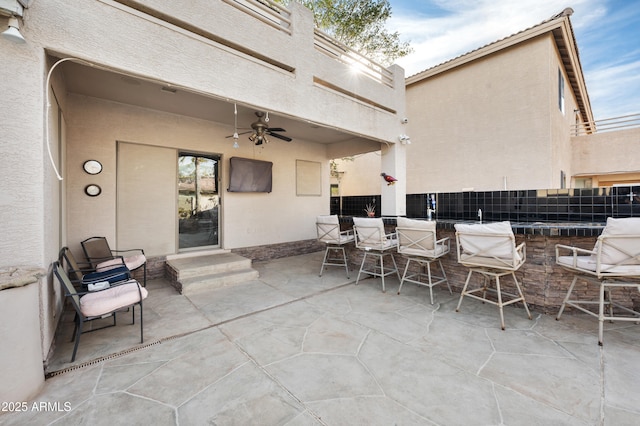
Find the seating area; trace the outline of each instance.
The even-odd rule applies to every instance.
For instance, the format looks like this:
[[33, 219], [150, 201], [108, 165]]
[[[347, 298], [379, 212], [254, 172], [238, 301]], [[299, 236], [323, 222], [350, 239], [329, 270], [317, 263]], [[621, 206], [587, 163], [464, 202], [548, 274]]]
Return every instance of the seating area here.
[[[142, 301], [148, 296], [148, 292], [136, 280], [130, 279], [111, 283], [104, 281], [107, 285], [96, 290], [91, 289], [92, 284], [88, 284], [88, 291], [78, 291], [73, 285], [62, 265], [56, 261], [53, 268], [55, 276], [64, 288], [66, 298], [69, 300], [75, 311], [74, 324], [75, 322], [74, 332], [71, 340], [76, 342], [71, 357], [71, 362], [75, 361], [81, 335], [85, 332], [96, 331], [104, 328], [116, 326], [116, 314], [124, 309], [132, 311], [132, 323], [135, 324], [135, 306], [140, 305], [140, 343], [143, 343], [143, 316]], [[88, 322], [105, 319], [109, 317], [113, 319], [112, 323], [88, 330], [83, 330], [83, 325]]]
[[634, 424], [640, 416], [636, 378], [640, 377], [640, 327], [627, 323], [606, 324], [607, 344], [601, 348], [595, 344], [594, 322], [587, 315], [565, 315], [559, 323], [553, 315], [536, 315], [528, 321], [522, 306], [513, 305], [505, 310], [506, 332], [497, 328], [495, 306], [478, 302], [465, 304], [461, 313], [454, 312], [459, 296], [442, 285], [433, 287], [436, 304], [432, 305], [426, 287], [405, 284], [398, 296], [399, 280], [389, 277], [385, 294], [375, 285], [354, 285], [341, 268], [329, 268], [319, 277], [317, 268], [325, 254], [320, 252], [256, 263], [259, 278], [241, 285], [217, 288], [191, 297], [178, 294], [166, 279], [153, 279], [148, 282], [149, 294], [145, 300], [144, 345], [140, 345], [136, 327], [124, 324], [84, 335], [75, 363], [68, 363], [74, 346], [68, 341], [74, 325], [72, 317], [64, 319], [58, 356], [47, 369], [51, 375], [36, 401], [69, 401], [69, 411], [0, 413], [0, 422], [7, 424], [97, 423], [117, 412], [125, 412], [129, 422], [197, 424], [217, 423], [268, 424], [517, 424], [526, 419], [542, 424]]
[[[328, 234], [338, 234], [338, 265], [329, 265], [328, 248], [321, 252], [258, 263], [259, 278], [237, 285], [212, 289], [192, 295], [178, 294], [166, 279], [150, 280], [150, 290], [131, 278], [125, 264], [106, 271], [94, 271], [93, 264], [78, 262], [68, 248], [63, 248], [53, 269], [73, 310], [61, 323], [57, 355], [47, 367], [49, 376], [39, 400], [66, 400], [72, 404], [68, 419], [96, 419], [125, 404], [133, 419], [161, 419], [171, 416], [184, 423], [202, 423], [241, 415], [249, 423], [269, 413], [267, 423], [284, 424], [296, 419], [322, 419], [324, 424], [358, 423], [375, 418], [379, 423], [512, 424], [527, 416], [546, 424], [633, 424], [640, 416], [635, 401], [640, 395], [634, 383], [640, 376], [640, 313], [629, 308], [629, 298], [636, 300], [640, 291], [637, 220], [610, 220], [592, 250], [560, 244], [556, 247], [558, 265], [575, 274], [558, 315], [531, 314], [527, 302], [527, 291], [517, 273], [527, 261], [526, 243], [516, 243], [510, 222], [456, 224], [455, 240], [437, 234], [436, 222], [398, 218], [395, 230], [378, 218], [354, 220], [354, 230], [336, 227], [335, 218], [326, 218]], [[442, 262], [449, 257], [468, 270], [461, 294], [451, 290], [452, 279]], [[356, 281], [348, 276], [349, 246], [363, 257]], [[21, 425], [35, 421], [34, 413], [15, 413], [2, 419]], [[599, 294], [578, 289], [581, 282], [599, 287], [600, 300], [588, 300], [585, 295]], [[607, 345], [598, 347], [591, 316], [599, 319], [598, 343], [607, 330]], [[376, 285], [361, 285], [366, 275], [382, 282], [382, 293]], [[130, 314], [132, 320], [116, 327], [116, 315]], [[47, 422], [54, 422], [66, 413], [48, 413]], [[496, 327], [494, 306], [498, 306], [502, 332]], [[567, 307], [579, 312], [557, 321]], [[108, 282], [107, 289], [90, 289], [95, 283]], [[464, 298], [476, 301], [460, 308]]]
[[[131, 311], [133, 325], [136, 322], [135, 306], [139, 305], [140, 343], [144, 343], [143, 332], [143, 301], [148, 295], [146, 288], [146, 259], [142, 250], [137, 254], [126, 258], [113, 253], [104, 237], [93, 237], [81, 242], [87, 262], [78, 262], [70, 249], [64, 246], [60, 251], [58, 260], [53, 264], [53, 273], [63, 289], [65, 297], [74, 312], [74, 328], [71, 340], [74, 344], [70, 362], [74, 362], [77, 355], [81, 334], [116, 326], [117, 313]], [[131, 269], [145, 268], [143, 284], [132, 278]], [[95, 322], [101, 324], [87, 329], [82, 329], [85, 323]], [[105, 324], [103, 320], [111, 317], [112, 322]]]
[[[640, 313], [633, 307], [639, 299], [640, 255], [639, 218], [610, 219], [593, 251], [558, 244], [556, 261], [559, 266], [576, 273], [572, 283], [562, 290], [567, 292], [559, 309], [554, 311], [558, 320], [567, 306], [590, 314], [599, 320], [599, 341], [601, 345], [604, 321], [625, 321], [639, 323]], [[452, 242], [449, 237], [439, 238], [436, 231], [436, 221], [397, 217], [395, 229], [385, 226], [381, 218], [363, 218], [353, 217], [354, 241], [345, 237], [340, 241], [340, 256], [338, 265], [348, 269], [349, 258], [344, 249], [352, 244], [351, 254], [361, 253], [356, 263], [361, 264], [355, 285], [366, 277], [380, 279], [383, 292], [387, 290], [385, 278], [395, 275], [399, 281], [398, 295], [402, 291], [404, 284], [410, 283], [429, 288], [430, 303], [434, 305], [433, 286], [446, 284], [450, 294], [454, 294], [442, 260], [450, 256]], [[527, 290], [516, 273], [527, 263], [527, 249], [524, 240], [517, 245], [511, 222], [504, 221], [491, 223], [469, 222], [455, 224], [455, 254], [457, 263], [468, 270], [460, 291], [455, 311], [461, 313], [463, 300], [467, 298], [497, 306], [501, 329], [505, 330], [505, 307], [511, 305], [522, 307], [526, 318], [533, 319], [527, 300]], [[579, 280], [596, 284], [601, 287], [601, 298], [576, 300], [572, 295]], [[334, 231], [351, 237], [351, 229], [341, 228], [336, 215], [329, 219]], [[617, 300], [611, 298], [612, 289], [626, 289]], [[597, 260], [597, 250], [603, 251], [605, 261]], [[401, 277], [398, 263], [402, 259], [404, 270]], [[327, 247], [321, 270], [326, 266]], [[561, 253], [570, 250], [570, 256]]]

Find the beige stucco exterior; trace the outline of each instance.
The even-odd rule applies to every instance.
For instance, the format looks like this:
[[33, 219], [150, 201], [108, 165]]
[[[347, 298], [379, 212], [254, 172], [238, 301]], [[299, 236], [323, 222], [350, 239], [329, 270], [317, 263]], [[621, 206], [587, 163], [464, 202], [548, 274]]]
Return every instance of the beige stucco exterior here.
[[576, 136], [572, 138], [572, 161], [574, 168], [575, 176], [579, 178], [590, 178], [593, 186], [610, 186], [614, 184], [621, 184], [638, 185], [640, 181], [640, 164], [638, 164], [637, 144], [640, 139], [640, 128], [598, 133], [592, 135]]
[[[407, 122], [405, 132], [410, 138], [411, 144], [406, 146], [406, 186], [408, 194], [443, 192], [508, 190], [572, 187], [589, 177], [593, 186], [621, 183], [637, 183], [640, 169], [640, 157], [632, 155], [638, 136], [637, 130], [596, 133], [590, 123], [594, 121], [569, 16], [572, 11], [566, 10], [552, 19], [407, 78]], [[378, 195], [373, 184], [380, 177], [377, 172], [381, 167], [380, 153], [368, 153], [349, 161], [338, 160], [341, 195]], [[564, 81], [564, 108], [560, 109], [559, 88], [559, 74]], [[584, 136], [573, 136], [577, 127]]]
[[[412, 143], [408, 148], [409, 156], [407, 164], [408, 193], [422, 193], [436, 188], [441, 191], [459, 191], [469, 187], [478, 190], [540, 188], [553, 187], [558, 180], [552, 178], [559, 173], [556, 158], [569, 142], [569, 134], [558, 132], [555, 123], [568, 121], [557, 105], [557, 77], [559, 64], [550, 35], [541, 37], [479, 59], [468, 65], [456, 68], [410, 85], [407, 91], [408, 113], [409, 119], [408, 128]], [[567, 109], [572, 112], [575, 105], [569, 98]], [[550, 143], [554, 135], [558, 137], [554, 146]], [[523, 167], [527, 168], [527, 173], [522, 173]]]
[[[67, 245], [81, 258], [80, 240], [97, 235], [106, 236], [114, 248], [143, 247], [149, 258], [177, 254], [177, 164], [171, 161], [184, 151], [220, 157], [221, 221], [220, 248], [231, 249], [315, 239], [315, 216], [329, 212], [329, 160], [335, 157], [379, 150], [381, 145], [390, 146], [391, 166], [399, 166], [396, 143], [405, 111], [404, 71], [399, 67], [375, 68], [371, 76], [355, 73], [343, 56], [350, 52], [314, 32], [312, 13], [297, 3], [276, 12], [253, 0], [239, 2], [198, 0], [187, 2], [168, 0], [101, 0], [83, 1], [51, 0], [33, 2], [20, 19], [25, 45], [0, 38], [0, 84], [3, 100], [0, 106], [0, 143], [2, 190], [0, 194], [0, 266], [29, 265], [49, 271], [38, 286], [41, 360], [47, 362], [64, 297], [50, 271], [61, 247]], [[243, 136], [237, 149], [232, 147], [234, 105], [254, 118], [253, 111], [271, 111], [273, 126], [286, 119], [288, 130], [296, 136], [291, 144], [273, 138], [269, 144], [257, 148]], [[231, 156], [273, 161], [273, 191], [269, 193], [227, 193], [228, 165]], [[296, 191], [296, 161], [318, 162], [321, 194], [299, 195]], [[139, 188], [138, 196], [131, 196], [137, 184], [128, 173], [137, 159], [145, 159], [144, 165], [156, 184]], [[390, 213], [402, 212], [405, 188], [399, 187], [399, 195], [386, 203]], [[103, 172], [89, 176], [81, 167], [87, 159], [101, 161]], [[99, 197], [88, 197], [83, 190], [90, 182], [103, 188]], [[158, 98], [160, 86], [177, 92], [174, 98]], [[10, 304], [8, 292], [0, 291], [0, 299]], [[0, 365], [11, 351], [0, 351]], [[9, 17], [0, 15], [0, 26], [6, 26]]]

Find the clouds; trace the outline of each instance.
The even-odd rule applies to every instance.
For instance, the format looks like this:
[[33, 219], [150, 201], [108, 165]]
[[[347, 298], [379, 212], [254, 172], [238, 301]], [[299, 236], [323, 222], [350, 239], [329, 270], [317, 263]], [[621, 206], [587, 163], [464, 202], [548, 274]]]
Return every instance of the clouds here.
[[[400, 33], [403, 39], [411, 42], [414, 53], [397, 61], [405, 70], [407, 76], [414, 74], [536, 25], [561, 12], [567, 3], [553, 0], [391, 0], [393, 14], [388, 23], [389, 28]], [[583, 69], [595, 118], [606, 118], [614, 114], [639, 112], [640, 105], [633, 105], [640, 92], [639, 72], [640, 52], [637, 47], [639, 38], [640, 10], [635, 3], [622, 0], [572, 0], [571, 5], [575, 12], [570, 18], [575, 31]]]

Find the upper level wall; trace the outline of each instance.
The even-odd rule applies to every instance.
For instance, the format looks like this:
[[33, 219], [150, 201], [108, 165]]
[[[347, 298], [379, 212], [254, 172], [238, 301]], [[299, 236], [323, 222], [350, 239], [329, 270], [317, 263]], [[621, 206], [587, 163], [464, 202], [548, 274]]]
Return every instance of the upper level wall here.
[[588, 175], [609, 174], [613, 172], [623, 173], [636, 172], [640, 171], [640, 157], [637, 152], [640, 135], [640, 128], [597, 133], [581, 136], [575, 136], [571, 138], [573, 156], [572, 160], [573, 166], [573, 175]]
[[29, 11], [25, 36], [30, 42], [59, 53], [91, 60], [113, 68], [170, 83], [203, 94], [231, 100], [318, 123], [375, 139], [395, 142], [401, 128], [395, 112], [404, 110], [403, 69], [392, 67], [392, 87], [364, 75], [349, 72], [349, 66], [334, 59], [316, 48], [312, 13], [294, 1], [289, 14], [282, 12], [283, 18], [290, 22], [280, 27], [267, 24], [259, 2], [250, 0], [226, 1], [193, 0], [187, 3], [170, 0], [105, 0], [81, 1], [51, 0], [46, 2], [35, 2]]
[[552, 38], [548, 35], [535, 38], [444, 72], [431, 76], [407, 86], [408, 133], [412, 140], [407, 149], [407, 193], [420, 193], [430, 191], [459, 191], [469, 187], [478, 190], [515, 189], [548, 187], [551, 161], [550, 99], [557, 91], [549, 89], [558, 78], [550, 78], [549, 64], [552, 60]]

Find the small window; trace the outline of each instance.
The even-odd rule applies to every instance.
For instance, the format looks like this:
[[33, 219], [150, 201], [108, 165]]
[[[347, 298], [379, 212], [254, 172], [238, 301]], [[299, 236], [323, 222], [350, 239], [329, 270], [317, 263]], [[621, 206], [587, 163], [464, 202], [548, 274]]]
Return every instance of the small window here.
[[558, 69], [558, 98], [560, 112], [561, 111], [564, 115], [565, 111], [565, 107], [564, 78], [561, 69]]

